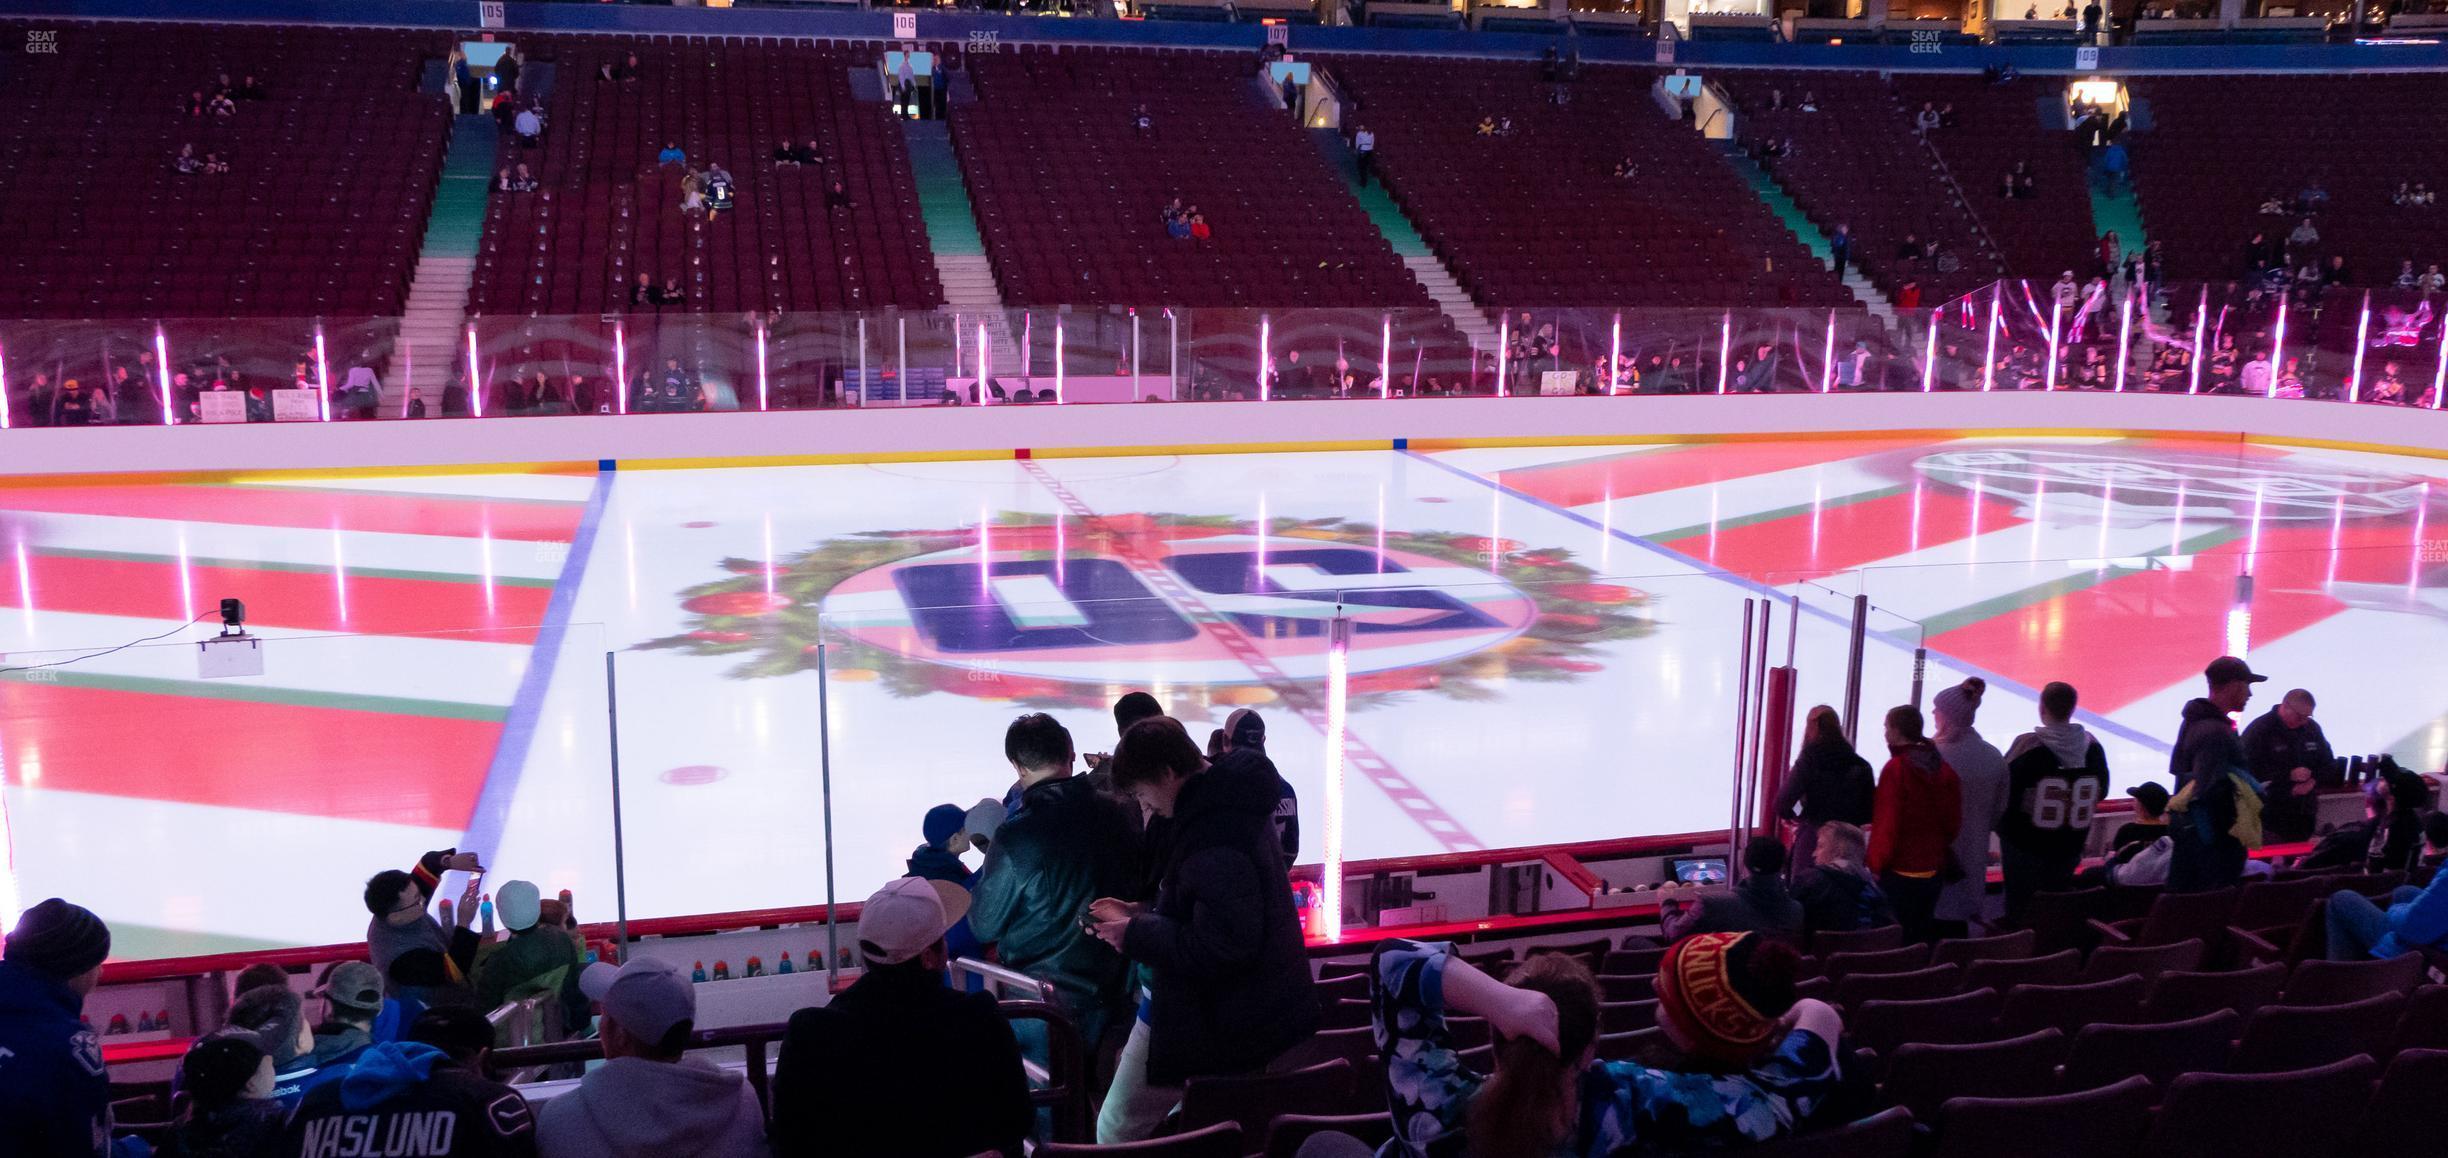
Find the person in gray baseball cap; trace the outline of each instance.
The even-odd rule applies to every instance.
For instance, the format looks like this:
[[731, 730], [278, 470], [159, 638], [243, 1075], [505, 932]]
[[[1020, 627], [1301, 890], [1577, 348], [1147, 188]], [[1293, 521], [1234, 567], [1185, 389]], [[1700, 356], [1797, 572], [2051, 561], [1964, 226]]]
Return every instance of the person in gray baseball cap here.
[[345, 961], [334, 964], [325, 972], [322, 984], [312, 994], [325, 1000], [326, 1018], [314, 1027], [312, 1057], [318, 1067], [349, 1066], [377, 1040], [374, 1030], [378, 1019], [382, 1016], [386, 999], [381, 975], [371, 964], [361, 961]]
[[101, 1153], [95, 1139], [106, 1138], [111, 1124], [109, 1083], [96, 1032], [82, 1022], [82, 1004], [95, 986], [112, 941], [108, 927], [88, 909], [53, 897], [18, 915], [0, 950], [0, 1138], [19, 1148], [9, 1152], [43, 1155]]
[[582, 990], [600, 1006], [600, 1032], [607, 1061], [587, 1073], [577, 1089], [547, 1102], [539, 1117], [538, 1144], [542, 1158], [761, 1158], [768, 1153], [762, 1107], [743, 1078], [685, 1053], [696, 1011], [693, 983], [670, 962], [641, 956], [617, 968], [599, 962], [582, 974]]

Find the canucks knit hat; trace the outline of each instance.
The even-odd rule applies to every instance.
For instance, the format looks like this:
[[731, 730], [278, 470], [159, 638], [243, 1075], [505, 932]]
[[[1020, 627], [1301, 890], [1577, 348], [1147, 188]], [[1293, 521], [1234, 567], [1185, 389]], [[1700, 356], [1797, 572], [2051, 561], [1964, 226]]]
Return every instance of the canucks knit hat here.
[[1799, 958], [1792, 948], [1751, 933], [1714, 933], [1689, 936], [1669, 947], [1656, 976], [1659, 1021], [1674, 1040], [1696, 1059], [1731, 1069], [1745, 1067], [1775, 1045], [1780, 1018], [1794, 1005]]
[[112, 940], [107, 926], [89, 910], [55, 897], [26, 910], [6, 937], [0, 956], [62, 982], [74, 978], [101, 964], [107, 958]]

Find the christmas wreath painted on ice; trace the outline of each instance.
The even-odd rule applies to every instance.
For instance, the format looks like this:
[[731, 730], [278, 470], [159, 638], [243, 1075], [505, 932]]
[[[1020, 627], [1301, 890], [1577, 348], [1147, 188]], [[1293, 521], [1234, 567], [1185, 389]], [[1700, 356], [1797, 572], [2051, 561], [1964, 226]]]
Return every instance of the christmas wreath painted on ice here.
[[[1482, 650], [1431, 664], [1351, 675], [1348, 704], [1354, 711], [1423, 691], [1460, 701], [1493, 700], [1504, 682], [1567, 682], [1602, 670], [1597, 644], [1646, 636], [1655, 630], [1655, 597], [1641, 589], [1605, 582], [1563, 548], [1530, 548], [1516, 541], [1440, 532], [1380, 532], [1371, 524], [1338, 519], [1270, 519], [1267, 537], [1405, 552], [1485, 572], [1511, 585], [1536, 607], [1536, 616], [1521, 633]], [[827, 540], [771, 563], [737, 557], [721, 561], [725, 576], [682, 591], [689, 631], [636, 645], [641, 650], [672, 650], [698, 656], [739, 658], [726, 676], [743, 681], [814, 670], [824, 596], [852, 577], [919, 556], [977, 547], [980, 529], [968, 528], [867, 532]], [[1034, 709], [1106, 707], [1109, 694], [1105, 685], [985, 671], [906, 656], [834, 629], [827, 637], [829, 680], [879, 683], [896, 698], [940, 692], [1015, 703]], [[1045, 514], [1006, 512], [989, 523], [985, 538], [997, 558], [1051, 557], [1059, 547], [1069, 557], [1164, 557], [1175, 542], [1250, 533], [1248, 521], [1229, 516], [1135, 514], [1056, 521]], [[1175, 691], [1223, 708], [1272, 703], [1278, 694], [1262, 684], [1228, 684]]]

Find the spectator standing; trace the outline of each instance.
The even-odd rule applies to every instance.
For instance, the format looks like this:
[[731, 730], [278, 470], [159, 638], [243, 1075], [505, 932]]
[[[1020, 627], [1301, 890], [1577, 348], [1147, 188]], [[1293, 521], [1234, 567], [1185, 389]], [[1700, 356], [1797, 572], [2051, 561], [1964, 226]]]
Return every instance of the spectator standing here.
[[2289, 689], [2278, 703], [2243, 729], [2239, 738], [2246, 756], [2246, 766], [2257, 782], [2266, 787], [2285, 783], [2298, 769], [2318, 775], [2334, 769], [2334, 753], [2314, 715], [2317, 703], [2308, 689]]
[[188, 1101], [188, 1110], [172, 1128], [159, 1153], [165, 1158], [271, 1158], [277, 1152], [288, 1111], [272, 1095], [274, 1080], [271, 1060], [248, 1034], [210, 1036], [193, 1044], [180, 1064], [179, 1089]]
[[2221, 655], [2205, 668], [2207, 695], [2184, 704], [2178, 737], [2171, 751], [2169, 772], [2178, 789], [2171, 803], [2173, 850], [2168, 886], [2179, 891], [2199, 891], [2234, 884], [2241, 878], [2246, 849], [2234, 829], [2248, 806], [2257, 828], [2258, 795], [2247, 805], [2240, 796], [2253, 790], [2238, 782], [2249, 776], [2244, 751], [2230, 716], [2248, 704], [2253, 684], [2266, 681], [2239, 658]]
[[583, 992], [601, 1005], [600, 1030], [606, 1061], [586, 1074], [577, 1088], [549, 1101], [538, 1118], [538, 1153], [548, 1158], [757, 1158], [768, 1153], [761, 1105], [744, 1079], [684, 1053], [694, 1028], [695, 998], [692, 983], [669, 962], [642, 956], [616, 968], [599, 962], [581, 975]]
[[1860, 827], [1843, 821], [1830, 821], [1818, 828], [1813, 867], [1797, 875], [1793, 895], [1802, 908], [1805, 935], [1825, 930], [1850, 931], [1896, 924], [1894, 910], [1865, 864], [1867, 838]]
[[[1596, 1158], [1627, 1150], [1678, 1153], [1737, 1148], [1792, 1132], [1838, 1090], [1841, 1019], [1830, 1005], [1794, 996], [1800, 958], [1789, 948], [1752, 934], [1706, 934], [1682, 939], [1668, 950], [1657, 977], [1659, 1024], [1678, 1057], [1669, 1070], [1633, 1062], [1595, 1060], [1601, 991], [1583, 964], [1565, 955], [1534, 955], [1502, 983], [1461, 959], [1451, 945], [1395, 940], [1380, 944], [1372, 964], [1375, 1022], [1395, 1136], [1381, 1152], [1401, 1158], [1471, 1155], [1563, 1155]], [[1485, 1017], [1495, 1037], [1494, 1071], [1483, 1074], [1464, 1061], [1448, 1027], [1453, 1017]]]
[[1364, 125], [1356, 127], [1353, 142], [1359, 183], [1362, 188], [1367, 188], [1374, 170], [1376, 142], [1375, 134]]
[[2053, 682], [2042, 688], [2039, 700], [2040, 726], [2015, 738], [2004, 758], [2010, 775], [2006, 811], [1999, 829], [2006, 915], [2010, 923], [2020, 916], [2034, 892], [2070, 890], [2098, 804], [2106, 798], [2110, 776], [2103, 747], [2073, 717], [2079, 694], [2069, 683]]
[[1875, 796], [1874, 819], [1867, 863], [1912, 940], [1932, 940], [1936, 909], [1948, 875], [1959, 870], [1952, 848], [1963, 821], [1962, 791], [1958, 777], [1925, 735], [1921, 711], [1910, 705], [1899, 705], [1886, 713], [1885, 733], [1892, 757], [1882, 771]]
[[1979, 733], [1974, 723], [1987, 688], [1984, 680], [1974, 676], [1933, 696], [1932, 705], [1937, 727], [1931, 742], [1958, 780], [1961, 818], [1953, 844], [1954, 870], [1945, 874], [1945, 885], [1935, 911], [1942, 936], [1967, 936], [1973, 923], [1982, 922], [1987, 898], [1987, 876], [1991, 839], [2007, 807], [2010, 777], [2005, 757]]
[[1120, 802], [1098, 791], [1087, 777], [1074, 775], [1074, 745], [1069, 732], [1049, 715], [1036, 713], [1019, 717], [1006, 729], [1005, 754], [1019, 780], [1020, 793], [978, 873], [968, 922], [978, 941], [995, 944], [1002, 964], [1054, 986], [1092, 1053], [1110, 1029], [1126, 1029], [1125, 963], [1121, 956], [1086, 932], [1078, 920], [1096, 898], [1141, 895], [1145, 875], [1138, 853], [1139, 827]]
[[[1112, 707], [1117, 738], [1141, 720], [1164, 715], [1162, 705], [1146, 691], [1131, 691], [1117, 698]], [[1111, 791], [1110, 752], [1094, 752], [1085, 757], [1088, 780], [1101, 791]], [[1015, 789], [1015, 800], [1022, 789]]]
[[1123, 736], [1112, 761], [1115, 785], [1135, 796], [1147, 812], [1173, 818], [1167, 864], [1154, 903], [1141, 905], [1103, 897], [1090, 906], [1096, 936], [1152, 969], [1151, 998], [1130, 1032], [1098, 1125], [1099, 1141], [1107, 1144], [1148, 1138], [1179, 1100], [1180, 1088], [1191, 1077], [1253, 1072], [1315, 1030], [1318, 1012], [1274, 820], [1280, 777], [1260, 750], [1239, 747], [1210, 764], [1177, 720], [1163, 717], [1141, 721]]
[[1018, 1158], [1035, 1116], [1015, 1034], [990, 994], [951, 991], [942, 983], [947, 957], [944, 934], [970, 908], [970, 893], [948, 882], [906, 877], [891, 882], [864, 903], [856, 933], [866, 969], [859, 979], [825, 1006], [794, 1013], [782, 1042], [773, 1081], [775, 1151], [784, 1158], [833, 1154], [894, 1155], [900, 1158], [963, 1158], [988, 1152]]
[[453, 47], [449, 59], [449, 65], [458, 106], [456, 111], [462, 115], [475, 114], [480, 90], [469, 61], [461, 48]]
[[541, 890], [531, 881], [515, 880], [503, 884], [495, 896], [495, 910], [508, 939], [486, 945], [475, 962], [472, 977], [477, 1009], [489, 1011], [536, 994], [554, 994], [561, 1010], [560, 1025], [566, 1029], [581, 1026], [587, 1018], [587, 1001], [578, 984], [584, 965], [579, 948], [566, 931], [543, 922]]
[[1806, 717], [1802, 748], [1776, 802], [1776, 816], [1797, 821], [1792, 860], [1797, 873], [1815, 863], [1818, 830], [1825, 824], [1837, 821], [1861, 827], [1872, 821], [1875, 784], [1871, 768], [1845, 736], [1836, 710], [1827, 704], [1813, 707]]
[[512, 120], [512, 127], [521, 149], [533, 149], [539, 145], [544, 123], [539, 107], [533, 104], [528, 104], [519, 108]]
[[[387, 870], [369, 879], [362, 898], [372, 917], [366, 934], [371, 960], [394, 992], [430, 1005], [474, 1000], [466, 975], [481, 941], [469, 927], [476, 915], [481, 863], [475, 854], [448, 849], [425, 853], [410, 870]], [[430, 899], [446, 870], [471, 874], [455, 913], [455, 926], [447, 931], [427, 910]]]
[[463, 1006], [425, 1010], [408, 1028], [406, 1040], [378, 1044], [367, 1051], [346, 1078], [310, 1092], [289, 1122], [280, 1154], [300, 1158], [318, 1154], [358, 1153], [355, 1140], [418, 1136], [443, 1140], [434, 1149], [417, 1151], [433, 1158], [530, 1158], [537, 1153], [534, 1118], [528, 1103], [515, 1089], [484, 1077], [485, 1056], [494, 1043], [494, 1030], [482, 1013]]
[[1222, 733], [1227, 753], [1235, 751], [1255, 754], [1259, 759], [1246, 765], [1253, 770], [1262, 764], [1266, 773], [1272, 777], [1275, 799], [1270, 821], [1276, 833], [1284, 864], [1287, 868], [1298, 861], [1301, 839], [1296, 792], [1265, 756], [1266, 731], [1263, 719], [1253, 708], [1236, 708], [1227, 718]]
[[97, 1034], [82, 1018], [83, 1002], [95, 987], [111, 943], [109, 928], [87, 909], [53, 897], [22, 913], [0, 947], [0, 1125], [0, 1143], [8, 1153], [43, 1158], [107, 1155], [112, 1124], [108, 1075]]
[[[968, 833], [964, 831], [967, 814], [958, 804], [944, 803], [931, 807], [922, 819], [922, 843], [905, 860], [905, 875], [948, 882], [970, 890], [978, 875], [960, 859], [971, 847]], [[955, 946], [953, 957], [964, 956]]]
[[1848, 266], [1851, 243], [1848, 224], [1840, 223], [1829, 239], [1832, 256], [1834, 273], [1840, 281], [1845, 277]]

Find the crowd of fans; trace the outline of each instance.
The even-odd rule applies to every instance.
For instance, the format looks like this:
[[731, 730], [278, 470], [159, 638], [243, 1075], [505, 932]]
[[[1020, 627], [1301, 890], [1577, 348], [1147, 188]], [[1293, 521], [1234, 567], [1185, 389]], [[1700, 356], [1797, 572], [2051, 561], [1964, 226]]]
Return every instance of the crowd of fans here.
[[[280, 967], [258, 964], [238, 975], [226, 1024], [190, 1045], [176, 1079], [179, 1116], [162, 1134], [164, 1153], [225, 1158], [353, 1153], [453, 1155], [1017, 1155], [1041, 1129], [1024, 1067], [1047, 1062], [1052, 1025], [1075, 1027], [1105, 1082], [1096, 1138], [1110, 1145], [1156, 1136], [1194, 1078], [1261, 1073], [1321, 1022], [1289, 867], [1299, 850], [1298, 801], [1267, 755], [1264, 720], [1243, 708], [1200, 743], [1145, 692], [1114, 704], [1118, 743], [1083, 760], [1067, 727], [1039, 712], [1009, 725], [1003, 754], [1013, 776], [1002, 799], [930, 810], [909, 873], [868, 898], [857, 921], [858, 978], [826, 1004], [791, 1017], [772, 1076], [769, 1113], [745, 1079], [691, 1054], [697, 1011], [693, 979], [659, 957], [595, 963], [569, 896], [513, 880], [483, 898], [478, 855], [441, 849], [365, 882], [366, 958], [330, 964], [303, 998]], [[1827, 706], [1808, 713], [1801, 749], [1774, 807], [1794, 838], [1753, 837], [1739, 884], [1693, 903], [1667, 893], [1655, 996], [1670, 1058], [1596, 1061], [1600, 986], [1577, 957], [1535, 954], [1500, 980], [1441, 945], [1389, 939], [1375, 949], [1373, 1014], [1397, 1154], [1607, 1155], [1628, 1144], [1675, 1153], [1751, 1143], [1815, 1125], [1849, 1080], [1839, 1011], [1796, 992], [1807, 937], [1894, 924], [1924, 942], [2018, 921], [2037, 894], [2104, 880], [2200, 891], [2264, 870], [2246, 851], [2266, 841], [2322, 838], [2303, 866], [2405, 870], [2418, 883], [2378, 902], [2340, 891], [2327, 910], [2332, 959], [2380, 958], [2448, 944], [2448, 826], [2425, 779], [2381, 760], [2372, 768], [2366, 821], [2315, 833], [2317, 791], [2348, 778], [2300, 688], [2239, 731], [2234, 723], [2266, 676], [2221, 656], [2180, 714], [2165, 785], [2143, 783], [2100, 865], [2080, 868], [2111, 775], [2102, 746], [2076, 719], [2077, 689], [2047, 684], [2031, 727], [2000, 749], [1977, 726], [1988, 688], [1978, 677], [1938, 691], [1928, 720], [1911, 704], [1884, 715], [1885, 766], [1874, 776]], [[79, 1017], [111, 944], [95, 914], [55, 897], [20, 915], [0, 957], [0, 1109], [13, 1155], [142, 1155], [143, 1142], [115, 1135], [98, 1035]], [[498, 1033], [485, 1013], [516, 1001], [601, 1046], [605, 1061], [540, 1107], [485, 1074]], [[946, 983], [951, 960], [981, 953], [1046, 985], [1062, 1021], [1010, 1021], [987, 994]], [[1490, 1071], [1456, 1046], [1451, 1018], [1486, 1018], [1496, 1043]], [[1309, 1140], [1308, 1158], [1369, 1153], [1356, 1139], [1328, 1133]], [[2005, 880], [2002, 915], [1991, 904], [1986, 875], [1994, 835]], [[456, 904], [436, 897], [447, 872], [468, 874]]]

